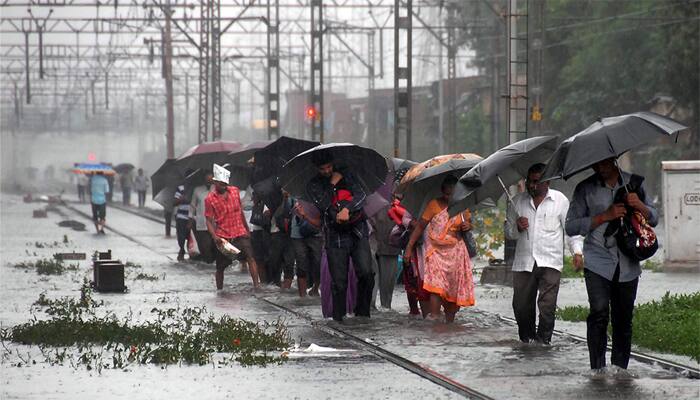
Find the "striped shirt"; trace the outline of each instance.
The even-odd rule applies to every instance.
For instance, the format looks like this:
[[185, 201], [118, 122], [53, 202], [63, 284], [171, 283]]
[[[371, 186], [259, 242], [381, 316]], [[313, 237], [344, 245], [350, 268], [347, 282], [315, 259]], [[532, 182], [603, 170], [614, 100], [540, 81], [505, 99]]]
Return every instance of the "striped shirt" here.
[[185, 220], [189, 219], [189, 203], [185, 197], [185, 189], [184, 185], [179, 185], [174, 196], [175, 200], [184, 200], [180, 204], [175, 206], [176, 212], [176, 218], [179, 219], [185, 219]]

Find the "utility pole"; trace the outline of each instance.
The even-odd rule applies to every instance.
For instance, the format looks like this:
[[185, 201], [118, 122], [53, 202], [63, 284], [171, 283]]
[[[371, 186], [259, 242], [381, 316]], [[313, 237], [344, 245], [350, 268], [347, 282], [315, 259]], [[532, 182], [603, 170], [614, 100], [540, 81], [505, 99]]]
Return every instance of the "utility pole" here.
[[311, 89], [309, 103], [315, 110], [315, 117], [310, 121], [311, 125], [311, 140], [319, 140], [322, 144], [324, 141], [324, 112], [323, 89], [323, 9], [322, 0], [311, 0], [311, 68], [311, 81], [310, 85]]
[[456, 6], [450, 5], [448, 9], [448, 16], [447, 20], [448, 24], [447, 57], [448, 59], [447, 72], [448, 112], [448, 151], [451, 153], [456, 152], [457, 144], [456, 134], [457, 130], [456, 93], [455, 83], [456, 75], [456, 27]]
[[220, 38], [221, 34], [220, 23], [220, 0], [208, 0], [210, 5], [211, 25], [211, 90], [212, 130], [212, 140], [216, 141], [221, 140], [222, 130], [221, 95], [221, 75]]
[[[443, 77], [444, 79], [443, 70], [443, 47], [445, 47], [441, 45], [437, 47], [439, 51], [438, 66], [438, 148], [439, 154], [445, 154], [444, 122], [444, 86]], [[441, 39], [442, 41], [442, 34]]]
[[[412, 135], [411, 131], [412, 125], [412, 21], [413, 15], [412, 0], [395, 0], [394, 7], [394, 157], [400, 157], [400, 140], [402, 131], [406, 139], [406, 151], [405, 158], [410, 159], [412, 155]], [[402, 64], [400, 54], [402, 44], [406, 45], [406, 56]]]
[[[267, 0], [267, 60], [266, 79], [267, 131], [268, 140], [272, 140], [273, 137], [279, 137], [279, 112], [280, 108], [279, 95], [280, 76], [279, 65], [279, 0]], [[273, 13], [272, 1], [274, 1], [274, 16]]]
[[25, 41], [25, 75], [26, 83], [25, 81], [26, 99], [26, 104], [31, 104], [30, 76], [29, 65], [29, 31], [24, 31]]
[[198, 142], [201, 143], [208, 141], [209, 101], [209, 52], [210, 48], [209, 39], [210, 13], [209, 0], [201, 0], [200, 15], [200, 31], [199, 54], [199, 98], [198, 127]]
[[[508, 114], [507, 122], [509, 143], [514, 143], [521, 139], [527, 138], [528, 132], [528, 46], [528, 0], [509, 0], [506, 29], [507, 33], [508, 85], [507, 106]], [[525, 7], [519, 7], [519, 1], [524, 1]], [[519, 50], [524, 47], [524, 52]], [[520, 53], [525, 53], [523, 57]]]
[[109, 110], [109, 75], [107, 71], [105, 71], [105, 85], [104, 89], [105, 101], [105, 109]]
[[166, 17], [164, 35], [164, 59], [165, 63], [164, 67], [165, 77], [166, 101], [166, 120], [167, 130], [166, 134], [167, 152], [167, 158], [170, 159], [174, 158], [174, 121], [173, 98], [172, 65], [171, 21], [171, 14], [170, 1], [165, 9]]
[[371, 30], [368, 35], [368, 104], [367, 111], [365, 114], [368, 132], [368, 142], [376, 146], [377, 141], [376, 134], [376, 116], [374, 103], [375, 85], [375, 31]]

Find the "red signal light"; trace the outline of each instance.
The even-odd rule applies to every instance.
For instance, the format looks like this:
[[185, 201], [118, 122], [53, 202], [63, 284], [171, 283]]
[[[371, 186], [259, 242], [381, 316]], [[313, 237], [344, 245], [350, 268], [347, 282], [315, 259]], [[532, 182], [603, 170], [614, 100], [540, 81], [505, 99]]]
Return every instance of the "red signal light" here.
[[317, 111], [314, 105], [307, 105], [305, 109], [305, 115], [308, 120], [315, 120], [317, 117]]

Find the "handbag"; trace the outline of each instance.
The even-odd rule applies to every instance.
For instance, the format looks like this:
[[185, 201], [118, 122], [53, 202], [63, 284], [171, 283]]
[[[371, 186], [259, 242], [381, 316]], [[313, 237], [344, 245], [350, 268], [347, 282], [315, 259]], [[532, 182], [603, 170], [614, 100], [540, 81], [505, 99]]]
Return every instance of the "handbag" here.
[[262, 227], [265, 230], [269, 230], [271, 226], [271, 217], [265, 215], [264, 210], [264, 203], [261, 201], [255, 203], [253, 207], [250, 219], [250, 223], [254, 225]]
[[470, 231], [462, 232], [462, 236], [468, 251], [469, 257], [473, 258], [477, 256], [478, 250], [477, 244], [473, 234], [470, 229]]
[[[614, 236], [621, 252], [634, 261], [643, 261], [653, 256], [658, 249], [658, 240], [654, 230], [649, 224], [645, 217], [639, 211], [627, 206], [627, 214], [618, 220], [610, 222], [607, 227], [604, 236]], [[644, 179], [642, 176], [632, 174], [630, 182], [624, 187], [617, 190], [614, 199], [614, 203], [623, 203], [625, 195], [629, 193], [636, 193], [641, 201], [645, 202], [645, 194], [641, 189], [641, 185]]]
[[[478, 249], [476, 241], [473, 234], [471, 230], [467, 231], [461, 231], [462, 238], [467, 248], [468, 252], [470, 258], [473, 258], [477, 256]], [[465, 221], [464, 214], [460, 214], [463, 223]]]

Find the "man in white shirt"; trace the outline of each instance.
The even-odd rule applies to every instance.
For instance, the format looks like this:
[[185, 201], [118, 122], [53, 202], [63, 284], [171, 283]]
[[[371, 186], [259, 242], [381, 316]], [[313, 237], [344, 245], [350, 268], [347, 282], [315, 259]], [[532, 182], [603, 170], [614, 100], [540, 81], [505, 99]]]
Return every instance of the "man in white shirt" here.
[[204, 172], [204, 184], [194, 188], [192, 195], [192, 199], [189, 206], [189, 219], [192, 226], [199, 251], [199, 255], [198, 259], [207, 263], [212, 263], [215, 259], [215, 254], [214, 249], [215, 245], [207, 229], [205, 213], [205, 199], [211, 191], [213, 179], [213, 173], [208, 170]]
[[[539, 182], [546, 165], [542, 164], [534, 164], [529, 168], [526, 183], [527, 191], [519, 194], [513, 199], [514, 207], [509, 208], [505, 231], [506, 237], [517, 242], [513, 267], [513, 307], [521, 341], [526, 343], [537, 341], [549, 345], [554, 328], [556, 304], [563, 265], [563, 248], [566, 241], [577, 265], [583, 263], [582, 252], [583, 238], [579, 236], [571, 237], [565, 235], [565, 225], [569, 204], [568, 199], [560, 192], [549, 188], [549, 182]], [[535, 328], [536, 306], [539, 310], [539, 324]]]

